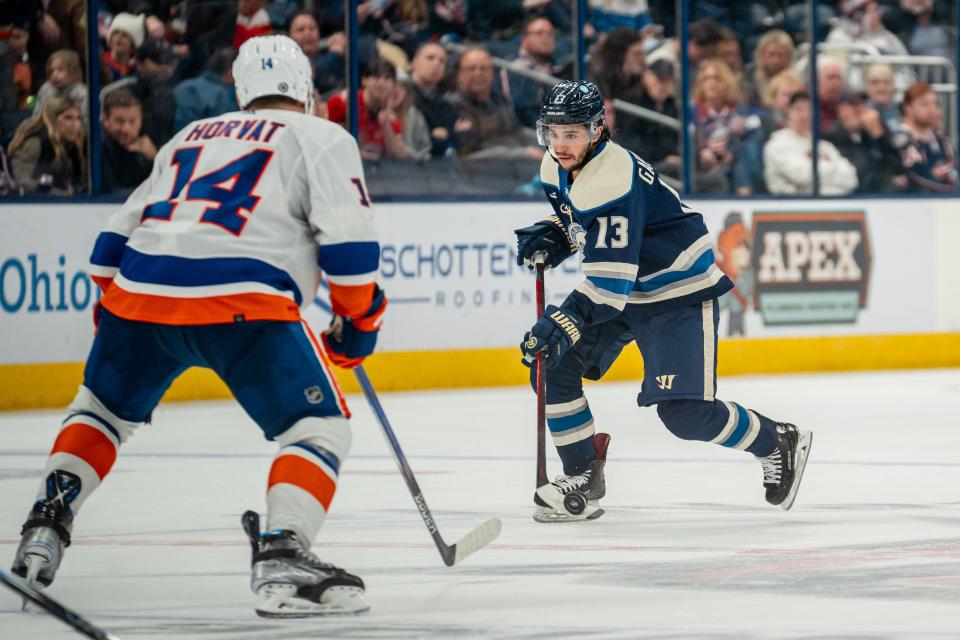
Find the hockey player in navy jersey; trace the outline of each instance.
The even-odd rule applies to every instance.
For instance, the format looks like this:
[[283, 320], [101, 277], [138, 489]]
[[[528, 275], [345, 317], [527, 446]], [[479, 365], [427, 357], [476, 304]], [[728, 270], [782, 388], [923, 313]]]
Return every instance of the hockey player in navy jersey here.
[[[537, 490], [535, 519], [542, 522], [594, 519], [603, 514], [598, 501], [605, 494], [604, 471], [609, 435], [596, 432], [581, 380], [601, 378], [627, 344], [635, 341], [644, 359], [644, 378], [638, 400], [640, 406], [656, 405], [659, 417], [671, 432], [682, 439], [705, 441], [751, 453], [761, 462], [767, 502], [789, 510], [795, 500], [813, 435], [788, 423], [777, 422], [736, 403], [716, 399], [716, 348], [719, 305], [716, 299], [734, 286], [715, 264], [711, 241], [701, 216], [679, 201], [679, 197], [642, 158], [612, 141], [603, 121], [603, 97], [593, 83], [564, 81], [553, 87], [542, 106], [537, 131], [540, 144], [548, 148], [541, 166], [541, 182], [555, 215], [517, 232], [518, 263], [532, 268], [538, 260], [553, 268], [579, 250], [585, 278], [558, 307], [550, 304], [521, 342], [522, 362], [531, 367], [542, 353], [546, 367], [546, 414], [548, 427], [563, 464], [563, 474]], [[586, 508], [575, 514], [564, 508], [564, 497], [579, 491], [587, 501]]]
[[[91, 272], [103, 292], [97, 312], [98, 328], [80, 386], [50, 453], [13, 562], [13, 571], [42, 586], [51, 584], [70, 539], [76, 513], [109, 473], [124, 442], [147, 422], [166, 389], [187, 367], [209, 367], [223, 380], [266, 438], [279, 444], [266, 485], [266, 531], [261, 534], [258, 515], [250, 510], [242, 518], [253, 549], [251, 587], [257, 596], [255, 611], [264, 617], [298, 617], [366, 611], [363, 580], [318, 558], [310, 549], [334, 498], [340, 467], [351, 446], [349, 411], [326, 361], [350, 369], [372, 353], [387, 301], [375, 281], [380, 256], [357, 143], [339, 126], [311, 115], [313, 95], [312, 67], [298, 45], [285, 35], [251, 38], [241, 46], [233, 68], [238, 101], [244, 110], [192, 122], [159, 150], [152, 173], [110, 219], [93, 247]], [[327, 354], [301, 317], [300, 309], [314, 301], [322, 270], [326, 275], [339, 331], [322, 337]]]

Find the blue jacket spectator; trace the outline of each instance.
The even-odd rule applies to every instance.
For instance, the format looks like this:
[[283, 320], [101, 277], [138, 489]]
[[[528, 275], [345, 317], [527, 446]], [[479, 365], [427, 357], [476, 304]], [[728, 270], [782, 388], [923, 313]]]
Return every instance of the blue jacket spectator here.
[[626, 27], [639, 31], [652, 22], [646, 0], [621, 1], [603, 0], [589, 0], [589, 21], [595, 30], [602, 33], [606, 33], [621, 27]]
[[902, 104], [903, 119], [899, 128], [892, 133], [893, 146], [897, 149], [909, 182], [907, 188], [908, 192], [956, 192], [959, 181], [956, 156], [952, 144], [940, 131], [943, 125], [942, 112], [935, 93], [929, 84], [919, 82], [911, 85], [904, 93]]
[[210, 62], [206, 71], [198, 77], [180, 83], [175, 87], [176, 110], [174, 121], [174, 131], [178, 131], [192, 121], [218, 115], [239, 109], [236, 99], [231, 67], [236, 54], [233, 48], [222, 48], [216, 52]]

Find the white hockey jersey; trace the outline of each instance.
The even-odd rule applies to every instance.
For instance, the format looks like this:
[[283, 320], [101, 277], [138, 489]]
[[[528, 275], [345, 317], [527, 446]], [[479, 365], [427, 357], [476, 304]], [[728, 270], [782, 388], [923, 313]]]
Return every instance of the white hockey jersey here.
[[100, 303], [113, 314], [132, 320], [175, 325], [217, 324], [257, 320], [299, 321], [299, 309], [314, 300], [323, 269], [329, 282], [333, 313], [353, 318], [362, 316], [371, 304], [380, 257], [358, 149], [354, 140], [342, 127], [322, 119], [293, 111], [270, 109], [230, 113], [194, 122], [178, 133], [159, 151], [150, 177], [132, 194], [99, 235], [91, 259], [92, 275], [104, 292]]

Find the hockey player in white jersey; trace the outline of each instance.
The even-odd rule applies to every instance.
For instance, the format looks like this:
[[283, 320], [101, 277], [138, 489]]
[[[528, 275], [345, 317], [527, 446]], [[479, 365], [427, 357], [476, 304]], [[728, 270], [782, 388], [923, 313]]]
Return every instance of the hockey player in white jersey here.
[[[96, 316], [98, 328], [80, 387], [51, 451], [14, 560], [13, 571], [40, 585], [50, 585], [61, 561], [78, 509], [109, 473], [121, 444], [142, 427], [173, 380], [191, 365], [214, 369], [267, 438], [280, 444], [266, 484], [266, 532], [261, 534], [258, 515], [250, 510], [242, 519], [253, 548], [252, 589], [257, 594], [256, 611], [266, 617], [290, 617], [359, 612], [367, 609], [362, 579], [319, 559], [310, 549], [334, 497], [340, 467], [350, 447], [349, 411], [324, 358], [349, 369], [372, 353], [387, 300], [375, 281], [380, 257], [357, 144], [341, 127], [311, 115], [313, 90], [310, 64], [298, 45], [284, 35], [253, 38], [243, 44], [233, 68], [240, 111], [190, 123], [159, 151], [152, 173], [109, 221], [92, 249], [92, 272], [103, 293]], [[313, 302], [322, 270], [327, 276], [334, 313], [342, 320], [338, 333], [322, 336], [327, 355], [302, 319], [299, 309]]]

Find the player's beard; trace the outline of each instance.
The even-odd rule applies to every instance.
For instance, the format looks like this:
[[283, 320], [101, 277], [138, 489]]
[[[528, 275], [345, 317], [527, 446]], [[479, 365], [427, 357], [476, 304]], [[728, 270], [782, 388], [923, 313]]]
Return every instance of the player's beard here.
[[[590, 144], [580, 160], [572, 167], [564, 170], [570, 173], [581, 170], [593, 156], [600, 143], [599, 141]], [[558, 165], [563, 166], [551, 149], [548, 149], [551, 155]]]

